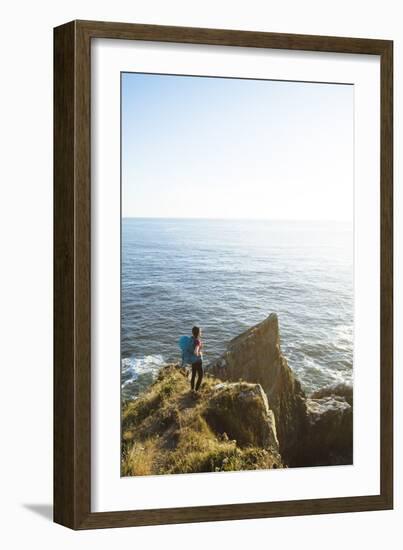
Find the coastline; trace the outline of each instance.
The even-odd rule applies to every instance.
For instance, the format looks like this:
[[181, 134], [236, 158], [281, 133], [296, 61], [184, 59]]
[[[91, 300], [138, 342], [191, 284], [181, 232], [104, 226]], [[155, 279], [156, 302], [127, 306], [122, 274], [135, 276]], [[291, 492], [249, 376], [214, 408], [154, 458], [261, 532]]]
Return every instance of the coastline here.
[[[234, 469], [256, 469], [274, 467], [294, 467], [353, 464], [353, 389], [346, 385], [324, 387], [307, 397], [299, 381], [281, 351], [278, 319], [275, 313], [267, 318], [230, 341], [224, 354], [207, 367], [201, 401], [196, 405], [189, 399], [188, 372], [177, 364], [162, 367], [155, 381], [138, 398], [123, 402], [122, 475], [148, 475], [130, 472], [129, 462], [137, 464], [153, 463], [150, 455], [157, 456], [161, 471], [151, 470], [147, 473], [184, 473], [188, 471], [208, 471], [212, 463], [219, 472], [223, 465], [220, 460], [228, 459], [225, 463], [227, 470], [229, 461], [223, 447], [231, 454]], [[184, 420], [193, 415], [198, 428], [186, 428], [198, 442], [197, 450], [199, 462], [184, 467], [184, 472], [179, 472], [180, 454], [189, 452]], [[209, 462], [205, 446], [214, 448], [220, 458]], [[253, 403], [245, 416], [244, 395], [250, 395]], [[176, 453], [175, 466], [168, 460], [172, 452]], [[165, 411], [168, 421], [160, 420], [161, 411]], [[221, 445], [223, 439], [232, 441], [230, 446]], [[247, 459], [244, 450], [253, 448]], [[265, 442], [261, 438], [261, 433], [268, 433]], [[150, 456], [140, 456], [146, 448]], [[164, 469], [160, 464], [172, 464]], [[232, 420], [228, 421], [228, 408]]]

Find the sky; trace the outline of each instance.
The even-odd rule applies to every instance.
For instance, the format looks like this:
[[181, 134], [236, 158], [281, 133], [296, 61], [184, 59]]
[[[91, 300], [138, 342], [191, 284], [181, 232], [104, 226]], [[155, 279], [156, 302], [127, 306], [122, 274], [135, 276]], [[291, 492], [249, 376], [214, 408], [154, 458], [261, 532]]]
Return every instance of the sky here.
[[352, 221], [353, 208], [353, 85], [145, 74], [122, 73], [122, 217], [271, 219], [276, 220], [325, 220]]

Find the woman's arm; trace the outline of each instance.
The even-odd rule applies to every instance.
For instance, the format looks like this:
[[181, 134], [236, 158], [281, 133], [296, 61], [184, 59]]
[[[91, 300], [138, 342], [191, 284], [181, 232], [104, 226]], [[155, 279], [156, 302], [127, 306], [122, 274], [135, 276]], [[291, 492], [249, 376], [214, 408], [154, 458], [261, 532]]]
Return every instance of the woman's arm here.
[[201, 354], [201, 343], [199, 339], [198, 341], [197, 339], [196, 344], [194, 351], [194, 354], [199, 357]]

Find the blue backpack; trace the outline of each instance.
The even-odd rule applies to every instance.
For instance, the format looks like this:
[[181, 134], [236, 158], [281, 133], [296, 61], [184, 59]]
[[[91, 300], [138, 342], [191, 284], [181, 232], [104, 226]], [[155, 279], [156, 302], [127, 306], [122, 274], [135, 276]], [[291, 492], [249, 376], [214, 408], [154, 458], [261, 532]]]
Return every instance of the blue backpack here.
[[195, 342], [194, 338], [191, 336], [180, 336], [178, 343], [179, 347], [182, 353], [182, 365], [187, 364], [191, 364], [197, 361], [198, 357], [194, 354]]

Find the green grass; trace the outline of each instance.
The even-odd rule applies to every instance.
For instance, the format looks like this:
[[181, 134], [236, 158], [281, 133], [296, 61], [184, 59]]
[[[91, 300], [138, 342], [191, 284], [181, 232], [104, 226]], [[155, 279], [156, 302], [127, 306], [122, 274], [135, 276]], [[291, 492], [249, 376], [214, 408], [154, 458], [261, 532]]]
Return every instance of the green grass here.
[[[236, 408], [236, 392], [241, 390], [241, 385], [228, 385], [228, 392], [219, 391], [226, 396], [217, 402], [217, 392], [214, 388], [220, 381], [208, 375], [204, 377], [202, 388], [196, 396], [191, 395], [189, 381], [184, 370], [172, 365], [162, 369], [157, 380], [141, 396], [125, 405], [122, 414], [122, 457], [121, 472], [123, 476], [228, 471], [282, 467], [280, 456], [269, 449], [264, 449], [255, 444], [258, 437], [254, 439], [253, 426], [249, 423], [254, 420], [253, 414], [262, 415], [257, 396], [255, 402], [251, 404], [251, 417], [240, 418]], [[218, 422], [219, 414], [213, 415], [216, 406], [220, 407], [221, 418], [226, 418], [226, 422]]]

